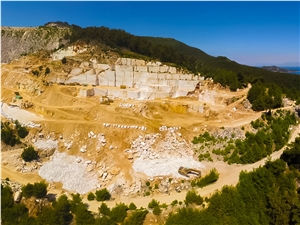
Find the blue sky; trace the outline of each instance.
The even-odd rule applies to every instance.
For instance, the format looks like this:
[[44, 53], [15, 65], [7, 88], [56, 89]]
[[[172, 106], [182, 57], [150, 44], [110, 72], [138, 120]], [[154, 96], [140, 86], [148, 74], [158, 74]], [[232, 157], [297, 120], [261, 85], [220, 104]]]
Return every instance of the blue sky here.
[[147, 2], [143, 1], [139, 2], [133, 1], [129, 2], [119, 1], [102, 2], [96, 1], [85, 2], [77, 1], [63, 2], [59, 1], [39, 2], [34, 1], [30, 2], [1, 1], [1, 26], [16, 26], [20, 27], [39, 26], [51, 21], [63, 21], [83, 27], [92, 26], [105, 26], [111, 28], [122, 29], [132, 34], [142, 36], [167, 37], [174, 38], [189, 45], [200, 49], [213, 56], [225, 56], [239, 63], [258, 66], [267, 65], [279, 65], [292, 62], [299, 64], [300, 40], [300, 1], [286, 2], [197, 2], [192, 1], [188, 2], [168, 2], [153, 1]]

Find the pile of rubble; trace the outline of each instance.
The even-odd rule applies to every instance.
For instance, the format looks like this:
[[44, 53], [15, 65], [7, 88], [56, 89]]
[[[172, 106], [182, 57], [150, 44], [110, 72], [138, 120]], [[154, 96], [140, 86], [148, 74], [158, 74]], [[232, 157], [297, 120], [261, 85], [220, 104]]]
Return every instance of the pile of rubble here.
[[217, 138], [230, 139], [235, 139], [233, 140], [240, 139], [244, 139], [245, 137], [245, 133], [241, 128], [233, 127], [235, 128], [226, 127], [228, 128], [220, 129], [218, 130], [213, 133], [213, 136]]
[[120, 103], [118, 106], [118, 107], [123, 108], [134, 108], [135, 106], [135, 104], [125, 103]]
[[7, 179], [1, 179], [1, 185], [4, 187], [9, 186], [13, 192], [21, 191], [22, 185], [20, 183], [13, 181], [11, 181]]
[[51, 156], [57, 148], [58, 146], [58, 142], [50, 139], [45, 140], [41, 139], [39, 140], [37, 140], [34, 144], [34, 146], [39, 153], [39, 156], [42, 158]]
[[143, 126], [131, 125], [125, 125], [115, 124], [103, 123], [103, 126], [106, 127], [118, 128], [123, 129], [136, 129], [143, 130], [147, 130], [147, 127]]
[[[39, 170], [39, 175], [43, 178], [50, 182], [60, 182], [63, 184], [63, 188], [71, 191], [75, 191], [81, 194], [85, 194], [101, 185], [98, 185], [98, 181], [96, 172], [89, 169], [94, 167], [96, 163], [90, 161], [86, 161], [81, 158], [80, 160], [74, 156], [71, 156], [64, 153], [55, 152], [50, 161], [45, 163]], [[90, 170], [90, 172], [87, 171]]]
[[181, 166], [197, 168], [202, 168], [201, 163], [193, 159], [193, 151], [190, 146], [182, 136], [180, 133], [175, 132], [176, 129], [172, 128], [168, 128], [162, 139], [162, 134], [158, 133], [154, 134], [147, 134], [144, 136], [140, 136], [135, 140], [132, 143], [131, 149], [125, 150], [129, 154], [128, 159], [135, 158], [133, 165], [133, 169], [137, 172], [143, 172], [149, 176], [172, 175], [176, 177], [179, 176], [178, 172], [178, 168]]

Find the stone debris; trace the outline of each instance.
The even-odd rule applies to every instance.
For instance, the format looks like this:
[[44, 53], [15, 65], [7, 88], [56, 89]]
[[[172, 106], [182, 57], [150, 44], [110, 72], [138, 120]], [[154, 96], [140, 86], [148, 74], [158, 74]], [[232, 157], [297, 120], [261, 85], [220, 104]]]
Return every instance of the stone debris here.
[[86, 147], [88, 146], [85, 145], [80, 148], [80, 152], [85, 153], [86, 151]]
[[162, 126], [159, 130], [167, 131], [162, 139], [163, 135], [159, 133], [153, 134], [147, 134], [144, 136], [139, 135], [138, 138], [132, 141], [131, 149], [127, 149], [126, 151], [128, 154], [128, 159], [135, 158], [133, 165], [133, 169], [137, 172], [141, 172], [146, 174], [151, 177], [163, 175], [164, 176], [171, 175], [177, 177], [181, 177], [178, 173], [178, 168], [181, 166], [197, 168], [201, 168], [203, 167], [201, 163], [193, 159], [193, 151], [188, 143], [183, 139], [181, 134], [174, 131], [181, 129], [178, 127], [170, 127]]
[[4, 180], [6, 179], [1, 179], [1, 186], [2, 184], [4, 188], [6, 186], [10, 186], [10, 188], [11, 188], [13, 192], [21, 192], [22, 184], [19, 183], [14, 181]]
[[94, 131], [90, 131], [88, 134], [88, 137], [91, 138], [96, 138], [98, 136], [92, 132]]
[[147, 159], [139, 158], [135, 160], [133, 164], [133, 168], [136, 172], [140, 172], [144, 173], [148, 176], [154, 177], [155, 176], [172, 176], [180, 178], [184, 178], [178, 173], [178, 168], [181, 166], [194, 168], [201, 169], [205, 167], [200, 163], [200, 162], [193, 159], [193, 157], [186, 157], [182, 158], [174, 157], [169, 157], [171, 158], [153, 159]]
[[45, 179], [49, 182], [62, 182], [64, 189], [71, 191], [75, 191], [81, 194], [84, 194], [96, 188], [98, 183], [97, 179], [97, 175], [95, 171], [87, 172], [88, 165], [85, 163], [78, 163], [78, 159], [74, 156], [67, 155], [66, 153], [62, 153], [56, 152], [53, 156], [52, 160], [46, 163], [41, 167], [39, 171], [39, 175], [44, 179]]
[[57, 149], [58, 143], [57, 141], [54, 141], [50, 139], [46, 140], [37, 140], [34, 144], [35, 148], [40, 149], [46, 150]]
[[39, 124], [37, 124], [33, 122], [29, 122], [23, 125], [30, 128], [39, 128], [42, 126]]
[[55, 151], [58, 147], [58, 142], [56, 141], [50, 140], [52, 139], [49, 139], [45, 140], [37, 140], [34, 144], [35, 149], [38, 151], [40, 157], [42, 158], [52, 156]]
[[111, 124], [103, 123], [103, 126], [106, 127], [116, 128], [123, 129], [136, 129], [143, 130], [143, 131], [147, 130], [147, 127], [143, 126], [131, 125], [125, 125], [115, 124]]
[[225, 138], [229, 140], [230, 139], [235, 139], [233, 140], [240, 139], [245, 139], [245, 132], [240, 128], [235, 128], [227, 127], [223, 129], [219, 129], [213, 133], [213, 136], [216, 138]]
[[123, 108], [134, 108], [135, 106], [135, 104], [125, 103], [120, 103], [118, 106], [118, 107]]

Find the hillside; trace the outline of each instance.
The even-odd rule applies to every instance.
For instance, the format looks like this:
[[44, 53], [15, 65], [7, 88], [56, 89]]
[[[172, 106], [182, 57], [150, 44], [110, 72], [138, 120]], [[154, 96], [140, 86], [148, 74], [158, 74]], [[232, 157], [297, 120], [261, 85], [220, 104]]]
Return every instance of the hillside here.
[[[295, 99], [299, 98], [300, 94], [300, 76], [287, 73], [278, 73], [259, 68], [239, 64], [223, 56], [213, 57], [202, 51], [171, 38], [138, 37], [130, 34], [123, 30], [114, 29], [110, 29], [106, 27], [92, 27], [82, 28], [78, 26], [65, 23], [55, 22], [50, 22], [42, 26], [35, 28], [8, 28], [2, 27], [1, 37], [2, 35], [2, 62], [8, 62], [22, 55], [34, 52], [39, 49], [54, 50], [68, 43], [74, 43], [78, 41], [84, 41], [87, 43], [93, 43], [109, 50], [115, 51], [123, 57], [147, 58], [158, 60], [165, 63], [169, 63], [188, 70], [195, 74], [201, 73], [202, 76], [213, 78], [224, 86], [231, 86], [233, 91], [241, 87], [243, 83], [254, 83], [260, 80], [266, 83], [273, 82], [280, 86], [285, 94], [289, 97]], [[222, 78], [223, 74], [229, 73], [231, 78]]]
[[5, 27], [1, 27], [1, 63], [7, 63], [18, 58], [23, 55], [30, 54], [42, 49], [51, 51], [60, 47], [67, 43], [67, 41], [63, 39], [65, 35], [71, 31], [67, 28], [63, 27], [49, 26], [43, 26], [39, 27], [25, 28]]

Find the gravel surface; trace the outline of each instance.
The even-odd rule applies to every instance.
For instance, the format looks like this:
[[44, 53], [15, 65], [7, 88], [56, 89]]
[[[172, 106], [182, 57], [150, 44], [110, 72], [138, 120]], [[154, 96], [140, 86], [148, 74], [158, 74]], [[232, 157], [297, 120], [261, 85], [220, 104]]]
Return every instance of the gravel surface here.
[[86, 171], [87, 164], [83, 160], [79, 163], [76, 162], [76, 156], [70, 156], [64, 153], [60, 153], [56, 152], [53, 156], [52, 160], [46, 163], [40, 168], [39, 173], [40, 176], [50, 182], [62, 182], [64, 189], [71, 191], [75, 191], [81, 194], [87, 193], [93, 189], [97, 188], [97, 177], [96, 173]]
[[140, 172], [144, 173], [148, 176], [152, 177], [157, 176], [166, 176], [171, 175], [175, 177], [182, 178], [182, 174], [181, 176], [178, 172], [178, 170], [180, 166], [198, 169], [204, 168], [204, 166], [200, 162], [196, 161], [191, 157], [178, 158], [172, 157], [168, 157], [170, 158], [156, 159], [152, 160], [139, 158], [135, 160], [133, 164], [133, 168], [136, 172]]
[[58, 142], [56, 141], [50, 140], [52, 139], [47, 139], [49, 140], [39, 140], [34, 143], [34, 146], [38, 149], [45, 149], [43, 150], [55, 149], [57, 148]]
[[21, 123], [25, 124], [32, 121], [39, 121], [43, 120], [43, 117], [39, 116], [38, 116], [35, 114], [27, 111], [18, 107], [13, 107], [9, 106], [5, 103], [2, 103], [1, 101], [1, 115], [6, 118], [9, 119], [17, 120]]

